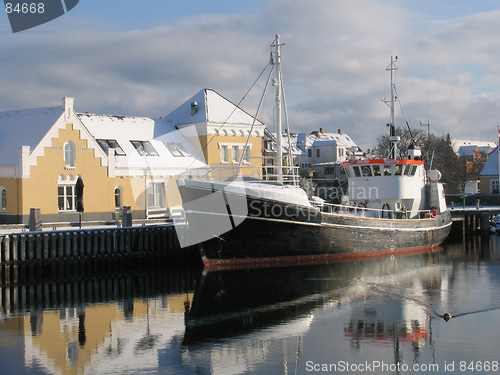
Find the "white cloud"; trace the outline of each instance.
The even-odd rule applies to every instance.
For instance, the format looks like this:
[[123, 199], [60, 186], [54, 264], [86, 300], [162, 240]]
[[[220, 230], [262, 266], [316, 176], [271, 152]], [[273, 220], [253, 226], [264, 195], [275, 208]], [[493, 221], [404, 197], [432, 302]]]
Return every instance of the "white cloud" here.
[[[419, 121], [430, 122], [432, 131], [440, 134], [450, 132], [453, 137], [495, 140], [499, 97], [500, 12], [495, 10], [449, 19], [402, 7], [405, 2], [360, 0], [350, 1], [317, 0], [302, 2], [287, 0], [269, 0], [259, 14], [209, 14], [190, 17], [163, 27], [125, 32], [83, 31], [84, 25], [75, 25], [74, 30], [40, 34], [22, 33], [4, 36], [1, 43], [0, 110], [57, 105], [63, 96], [75, 96], [76, 110], [129, 115], [163, 116], [168, 113], [202, 88], [213, 88], [230, 100], [238, 102], [268, 61], [270, 43], [278, 32], [286, 44], [283, 50], [283, 66], [292, 131], [311, 131], [322, 127], [331, 132], [341, 128], [364, 148], [372, 147], [378, 134], [387, 130], [388, 109], [380, 100], [389, 95], [389, 74], [385, 70], [391, 55], [399, 55], [397, 84], [410, 124], [418, 128]], [[254, 114], [259, 93], [253, 91], [242, 107]], [[404, 126], [404, 120], [399, 115], [397, 125]]]

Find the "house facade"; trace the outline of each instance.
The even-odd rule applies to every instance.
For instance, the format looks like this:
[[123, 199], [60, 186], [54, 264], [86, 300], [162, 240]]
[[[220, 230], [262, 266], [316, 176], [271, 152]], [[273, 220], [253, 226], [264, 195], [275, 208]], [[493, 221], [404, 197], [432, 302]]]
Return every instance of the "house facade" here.
[[[79, 177], [84, 182], [84, 221], [114, 220], [117, 212], [125, 205], [130, 206], [135, 218], [146, 218], [150, 211], [165, 211], [167, 207], [181, 204], [175, 194], [167, 194], [169, 189], [175, 190], [175, 176], [185, 171], [187, 166], [207, 167], [202, 158], [183, 135], [160, 121], [148, 118], [111, 116], [76, 113], [73, 108], [74, 99], [64, 97], [62, 107], [53, 107], [6, 112], [0, 113], [1, 145], [0, 190], [3, 198], [0, 216], [0, 223], [28, 223], [31, 208], [39, 208], [44, 222], [69, 222], [78, 220], [79, 215], [76, 209], [76, 183]], [[185, 160], [180, 161], [169, 150], [167, 141], [179, 145], [186, 153]]]
[[242, 163], [240, 173], [244, 175], [256, 175], [261, 173], [263, 163], [262, 159], [264, 146], [264, 132], [267, 126], [213, 90], [209, 89], [203, 89], [180, 106], [164, 119], [167, 123], [183, 132], [192, 143], [197, 145], [207, 164], [211, 167], [227, 171], [223, 175], [231, 175], [241, 159]]
[[[263, 163], [257, 156], [262, 156], [264, 124], [258, 123], [252, 130], [253, 118], [212, 90], [202, 90], [167, 117], [158, 119], [143, 117], [104, 115], [74, 112], [74, 98], [64, 98], [61, 106], [4, 112], [0, 113], [0, 224], [28, 223], [31, 208], [40, 208], [43, 223], [78, 222], [76, 182], [81, 179], [84, 185], [83, 199], [84, 203], [83, 221], [114, 221], [124, 206], [130, 206], [134, 219], [168, 217], [171, 209], [182, 204], [176, 182], [178, 175], [193, 176], [206, 174], [210, 166], [235, 166], [243, 154], [243, 163], [248, 173]], [[253, 132], [245, 156], [243, 151], [249, 131]]]
[[479, 182], [479, 192], [487, 194], [499, 194], [499, 162], [498, 147], [490, 153], [488, 158], [485, 163], [485, 164], [479, 175], [480, 179]]

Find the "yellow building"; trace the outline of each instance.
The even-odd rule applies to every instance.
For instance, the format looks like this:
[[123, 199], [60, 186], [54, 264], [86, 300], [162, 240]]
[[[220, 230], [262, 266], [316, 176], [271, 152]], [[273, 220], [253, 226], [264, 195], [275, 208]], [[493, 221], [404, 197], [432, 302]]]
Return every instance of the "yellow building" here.
[[[100, 115], [74, 112], [74, 98], [64, 98], [61, 106], [4, 112], [0, 113], [0, 223], [28, 223], [31, 208], [40, 208], [43, 223], [78, 221], [79, 215], [76, 209], [76, 181], [81, 178], [84, 184], [84, 221], [112, 221], [124, 205], [130, 206], [134, 219], [168, 216], [171, 208], [181, 204], [175, 180], [181, 174], [196, 175], [207, 173], [208, 165], [234, 167], [238, 163], [254, 121], [252, 117], [212, 90], [202, 90], [166, 117], [158, 119], [142, 117]], [[257, 157], [262, 157], [264, 125], [256, 120], [242, 164], [246, 167], [263, 165]]]
[[[264, 145], [263, 141], [265, 128], [264, 124], [211, 89], [203, 89], [176, 109], [170, 115], [166, 116], [165, 120], [183, 132], [189, 139], [194, 140], [186, 133], [190, 132], [192, 136], [199, 139], [203, 156], [210, 167], [221, 169], [227, 169], [226, 175], [231, 174], [243, 155], [241, 174], [246, 175], [258, 175], [262, 172]], [[245, 152], [246, 143], [247, 147]]]

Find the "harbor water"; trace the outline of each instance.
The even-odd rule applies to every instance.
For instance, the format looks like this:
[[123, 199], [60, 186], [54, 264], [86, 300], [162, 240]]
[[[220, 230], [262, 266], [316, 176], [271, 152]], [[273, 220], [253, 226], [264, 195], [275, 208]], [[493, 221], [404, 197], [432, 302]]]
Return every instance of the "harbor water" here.
[[332, 373], [371, 374], [500, 374], [500, 236], [471, 237], [459, 242], [449, 242], [431, 252], [402, 257], [392, 256], [380, 259], [328, 264], [243, 269], [207, 270], [195, 265], [168, 266], [152, 262], [136, 267], [98, 267], [79, 272], [71, 265], [43, 272], [32, 271], [32, 277], [4, 282], [1, 287], [0, 324], [0, 374], [319, 374]]

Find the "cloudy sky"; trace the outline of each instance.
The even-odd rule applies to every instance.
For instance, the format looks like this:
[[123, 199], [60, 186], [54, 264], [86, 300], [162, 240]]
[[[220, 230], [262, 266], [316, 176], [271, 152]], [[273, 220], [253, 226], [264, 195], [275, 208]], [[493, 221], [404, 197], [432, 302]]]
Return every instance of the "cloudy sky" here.
[[[308, 132], [324, 127], [327, 131], [344, 130], [364, 149], [372, 148], [378, 135], [385, 131], [390, 112], [381, 99], [390, 97], [390, 77], [386, 69], [392, 56], [398, 56], [397, 90], [411, 127], [426, 130], [420, 123], [430, 123], [431, 131], [441, 135], [450, 132], [453, 138], [496, 141], [500, 117], [500, 3], [496, 0], [222, 0], [192, 0], [187, 2], [159, 0], [82, 0], [68, 14], [39, 27], [13, 34], [6, 14], [0, 17], [0, 111], [59, 105], [63, 96], [74, 96], [76, 111], [110, 114], [158, 117], [166, 115], [202, 88], [211, 88], [237, 104], [269, 61], [269, 46], [277, 33], [286, 44], [282, 51], [284, 79], [291, 131]], [[254, 113], [260, 92], [256, 90], [241, 104], [248, 112]], [[404, 127], [404, 119], [398, 107], [396, 124]]]

